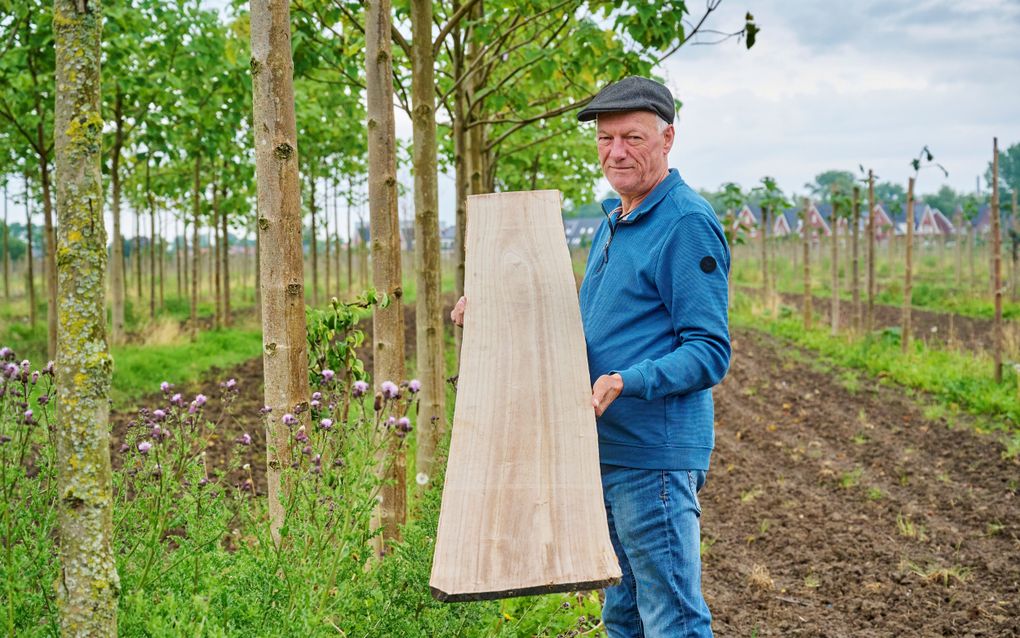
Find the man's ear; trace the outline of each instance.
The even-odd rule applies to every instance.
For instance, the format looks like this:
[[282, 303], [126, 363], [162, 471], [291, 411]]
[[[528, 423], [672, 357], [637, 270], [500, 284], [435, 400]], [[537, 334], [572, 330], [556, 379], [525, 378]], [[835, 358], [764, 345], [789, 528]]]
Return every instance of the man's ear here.
[[675, 130], [674, 125], [670, 124], [665, 128], [663, 132], [664, 138], [664, 154], [668, 154], [670, 151], [674, 141], [675, 135]]

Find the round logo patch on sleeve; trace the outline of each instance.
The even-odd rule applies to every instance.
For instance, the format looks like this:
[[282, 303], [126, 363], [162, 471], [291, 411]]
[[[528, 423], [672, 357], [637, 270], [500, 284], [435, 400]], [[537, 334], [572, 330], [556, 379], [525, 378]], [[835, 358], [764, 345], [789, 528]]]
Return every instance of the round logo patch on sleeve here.
[[707, 274], [711, 273], [715, 270], [717, 266], [717, 262], [713, 257], [709, 256], [705, 256], [700, 262], [700, 267], [703, 272]]

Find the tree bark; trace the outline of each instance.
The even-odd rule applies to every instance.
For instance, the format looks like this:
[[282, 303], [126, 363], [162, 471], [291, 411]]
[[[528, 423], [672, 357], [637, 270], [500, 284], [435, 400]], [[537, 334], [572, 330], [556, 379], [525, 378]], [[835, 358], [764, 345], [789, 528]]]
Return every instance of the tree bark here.
[[992, 239], [991, 246], [993, 255], [992, 270], [994, 301], [993, 348], [994, 366], [994, 378], [996, 383], [1001, 383], [1002, 379], [1002, 299], [1000, 211], [998, 178], [999, 174], [999, 155], [997, 138], [993, 138], [992, 190], [991, 207], [991, 229]]
[[313, 307], [318, 307], [319, 302], [318, 295], [319, 290], [318, 271], [317, 236], [316, 215], [316, 196], [317, 184], [314, 171], [310, 170], [309, 185], [310, 225], [310, 245], [311, 277], [312, 289], [311, 299]]
[[267, 479], [272, 535], [278, 546], [281, 541], [280, 530], [284, 520], [282, 470], [290, 464], [290, 432], [281, 417], [291, 413], [307, 425], [309, 392], [306, 336], [299, 164], [294, 103], [290, 16], [288, 0], [251, 0], [251, 35], [254, 121], [258, 199], [258, 237], [261, 309], [264, 345], [263, 352], [265, 403], [272, 410], [267, 429]]
[[[56, 245], [53, 217], [49, 162], [48, 154], [44, 154], [40, 159], [40, 169], [42, 200], [44, 216], [44, 249], [43, 260], [47, 294], [47, 350], [49, 359], [55, 359], [57, 344], [57, 292]], [[43, 127], [41, 123], [37, 127], [40, 139], [40, 146], [45, 148], [42, 143]]]
[[831, 247], [831, 334], [834, 336], [838, 334], [839, 328], [839, 266], [838, 243], [838, 230], [839, 226], [838, 205], [835, 197], [837, 189], [834, 184], [832, 191], [833, 195], [832, 200], [831, 231]]
[[136, 298], [140, 303], [143, 298], [142, 263], [141, 234], [141, 212], [135, 209], [135, 225], [134, 248], [136, 294]]
[[854, 332], [859, 331], [862, 323], [861, 312], [859, 265], [859, 250], [860, 212], [859, 208], [860, 200], [860, 188], [855, 185], [853, 189], [851, 234], [852, 266], [851, 281], [853, 310], [852, 321]]
[[32, 215], [32, 209], [31, 192], [28, 186], [29, 183], [27, 174], [25, 175], [26, 193], [26, 231], [27, 235], [26, 248], [27, 274], [26, 272], [26, 286], [29, 302], [29, 320], [30, 326], [34, 329], [37, 322], [37, 310], [34, 271], [33, 240]]
[[[391, 299], [387, 308], [376, 307], [373, 314], [374, 366], [376, 388], [385, 380], [400, 383], [404, 376], [404, 356], [400, 245], [396, 185], [396, 156], [393, 105], [391, 40], [391, 6], [389, 0], [369, 0], [366, 5], [366, 74], [370, 232], [372, 255], [373, 286]], [[392, 436], [385, 461], [380, 459], [380, 467], [389, 467], [375, 522], [382, 529], [381, 544], [400, 539], [399, 527], [406, 519], [406, 468], [399, 438]]]
[[760, 210], [761, 216], [761, 226], [760, 245], [762, 276], [762, 284], [763, 304], [767, 311], [771, 310], [771, 305], [772, 292], [770, 288], [770, 280], [768, 266], [767, 233], [768, 227], [768, 206], [762, 206]]
[[193, 177], [192, 243], [190, 316], [190, 339], [193, 343], [197, 338], [197, 325], [198, 321], [197, 314], [199, 274], [200, 244], [199, 234], [200, 218], [200, 188], [201, 152], [196, 147]]
[[122, 96], [118, 87], [116, 87], [114, 105], [114, 137], [111, 153], [110, 181], [111, 185], [111, 211], [113, 235], [111, 256], [110, 283], [112, 303], [111, 345], [116, 346], [125, 343], [125, 283], [123, 238], [121, 228], [121, 185], [120, 164], [124, 138], [123, 121]]
[[868, 180], [868, 204], [869, 208], [868, 219], [868, 269], [867, 292], [867, 306], [865, 322], [865, 330], [870, 333], [873, 328], [873, 321], [875, 286], [875, 215], [875, 202], [874, 179], [873, 171], [869, 169]]
[[962, 273], [963, 233], [963, 219], [962, 215], [956, 215], [955, 220], [956, 227], [955, 230], [956, 268], [956, 285], [957, 289], [961, 289], [962, 285]]
[[150, 320], [155, 318], [156, 310], [156, 264], [157, 242], [156, 219], [155, 200], [151, 189], [150, 180], [150, 161], [148, 156], [146, 159], [146, 194], [149, 210], [150, 223], [149, 248], [149, 300]]
[[805, 331], [809, 331], [812, 326], [812, 317], [813, 311], [812, 304], [810, 262], [810, 252], [812, 231], [809, 218], [810, 200], [806, 198], [803, 201], [803, 219], [802, 234], [804, 290], [803, 297], [803, 323]]
[[213, 201], [211, 222], [209, 232], [209, 252], [211, 264], [210, 272], [213, 276], [214, 316], [214, 325], [218, 330], [222, 325], [222, 306], [220, 245], [219, 236], [219, 186], [218, 175], [212, 186], [212, 193]]
[[445, 401], [443, 337], [438, 202], [437, 134], [435, 113], [433, 44], [431, 40], [432, 18], [432, 0], [411, 0], [412, 53], [412, 111], [415, 212], [415, 262], [417, 274], [416, 323], [416, 348], [417, 368], [422, 387], [418, 408], [416, 468], [419, 475], [429, 477], [433, 474], [434, 456], [445, 427]]
[[4, 258], [3, 263], [3, 272], [4, 292], [5, 302], [10, 303], [10, 284], [9, 280], [10, 272], [9, 235], [8, 200], [8, 191], [6, 181], [4, 187], [4, 224], [2, 237]]
[[165, 269], [167, 258], [167, 243], [165, 238], [166, 226], [165, 214], [160, 216], [159, 227], [159, 243], [160, 247], [158, 264], [159, 270], [159, 304], [160, 312], [165, 308]]
[[911, 333], [912, 272], [913, 268], [914, 210], [914, 190], [916, 178], [912, 176], [908, 182], [906, 209], [906, 238], [905, 257], [904, 294], [901, 315], [901, 343], [902, 351], [905, 355], [909, 350], [909, 344]]
[[109, 393], [112, 367], [105, 336], [105, 274], [107, 259], [100, 158], [102, 146], [102, 119], [100, 113], [100, 64], [101, 2], [96, 0], [85, 5], [69, 0], [55, 0], [56, 86], [55, 137], [57, 208], [59, 220], [58, 341], [56, 365], [58, 424], [55, 430], [58, 476], [61, 575], [55, 580], [61, 628], [63, 636], [116, 636], [119, 583], [112, 546], [112, 488], [109, 443]]
[[223, 324], [228, 327], [232, 325], [230, 290], [230, 253], [228, 225], [228, 215], [226, 209], [220, 214], [221, 234], [219, 244], [221, 245], [223, 294]]
[[323, 214], [324, 242], [325, 286], [324, 293], [327, 300], [336, 295], [332, 287], [332, 271], [330, 237], [330, 231], [329, 220], [330, 222], [329, 209], [330, 202], [329, 193], [329, 181], [328, 177], [324, 183], [323, 200]]

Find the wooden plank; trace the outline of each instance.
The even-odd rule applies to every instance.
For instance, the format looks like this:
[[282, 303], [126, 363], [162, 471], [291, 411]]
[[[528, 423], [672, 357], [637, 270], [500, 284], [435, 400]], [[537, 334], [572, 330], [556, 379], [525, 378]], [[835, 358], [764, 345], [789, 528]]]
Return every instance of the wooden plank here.
[[446, 601], [474, 600], [598, 588], [618, 582], [622, 574], [610, 542], [601, 486], [595, 421], [579, 306], [560, 211], [559, 191], [534, 191], [473, 196], [468, 199], [465, 294], [468, 300], [452, 436], [430, 586], [435, 599]]

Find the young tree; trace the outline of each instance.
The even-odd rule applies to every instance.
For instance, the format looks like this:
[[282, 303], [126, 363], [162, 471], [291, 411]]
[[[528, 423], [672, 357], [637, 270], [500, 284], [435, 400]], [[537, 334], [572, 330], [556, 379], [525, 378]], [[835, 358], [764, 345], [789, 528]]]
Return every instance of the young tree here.
[[[373, 285], [390, 302], [384, 307], [376, 308], [373, 314], [373, 357], [376, 388], [387, 380], [399, 383], [404, 377], [404, 354], [401, 267], [396, 182], [396, 150], [394, 126], [391, 39], [392, 35], [391, 8], [389, 0], [372, 0], [367, 3], [365, 13], [366, 53], [366, 76], [370, 227], [372, 254]], [[375, 523], [382, 528], [381, 542], [400, 539], [400, 526], [406, 519], [406, 464], [398, 448], [400, 440], [393, 436], [388, 456], [389, 467]]]
[[770, 213], [781, 214], [791, 205], [782, 192], [773, 178], [766, 176], [761, 179], [762, 185], [754, 188], [754, 192], [758, 195], [761, 214], [761, 260], [763, 284], [763, 299], [768, 312], [774, 313], [776, 309], [776, 295], [774, 289], [774, 278], [770, 275], [768, 248], [768, 222]]
[[802, 211], [802, 224], [801, 228], [803, 252], [803, 272], [804, 288], [802, 309], [804, 330], [809, 331], [812, 326], [812, 303], [810, 261], [810, 249], [813, 232], [810, 217], [811, 202], [809, 198], [803, 198]]
[[258, 196], [258, 232], [261, 250], [260, 261], [261, 308], [264, 348], [265, 403], [271, 410], [267, 435], [267, 476], [271, 526], [275, 542], [279, 544], [284, 512], [281, 500], [281, 470], [289, 465], [289, 432], [281, 417], [293, 413], [300, 421], [307, 421], [308, 411], [295, 408], [307, 407], [309, 398], [301, 227], [300, 184], [294, 103], [289, 0], [252, 0], [250, 13], [255, 147]]
[[1002, 301], [1001, 278], [1001, 244], [999, 198], [999, 155], [997, 138], [993, 138], [992, 186], [991, 207], [992, 261], [993, 294], [994, 304], [993, 339], [994, 377], [996, 383], [1002, 383]]
[[[747, 198], [745, 194], [739, 186], [731, 181], [723, 185], [720, 197], [720, 202], [726, 211], [723, 220], [723, 226], [727, 241], [732, 248], [743, 243], [744, 239], [742, 232], [743, 228], [737, 224], [738, 209], [744, 204]], [[728, 302], [732, 305], [734, 292], [734, 279], [732, 275], [733, 264], [731, 259], [731, 273], [728, 279]]]
[[876, 205], [875, 194], [875, 178], [873, 170], [869, 169], [867, 178], [868, 188], [868, 204], [869, 208], [867, 229], [868, 255], [867, 304], [867, 309], [865, 319], [865, 331], [869, 332], [873, 329], [874, 299], [876, 293], [875, 278], [875, 235], [877, 231], [875, 220], [875, 209]]
[[112, 365], [105, 338], [105, 299], [106, 239], [102, 216], [103, 201], [100, 162], [102, 147], [102, 119], [100, 113], [100, 43], [102, 12], [100, 0], [55, 0], [53, 21], [56, 58], [55, 158], [61, 258], [58, 287], [59, 333], [56, 366], [59, 417], [56, 438], [59, 493], [61, 575], [56, 586], [62, 633], [68, 636], [117, 636], [116, 614], [119, 583], [112, 547], [112, 488], [109, 443], [109, 393]]
[[915, 221], [914, 212], [914, 190], [917, 176], [923, 164], [938, 166], [947, 177], [949, 175], [941, 165], [933, 162], [934, 157], [926, 145], [917, 157], [910, 162], [915, 174], [909, 178], [906, 203], [906, 242], [905, 261], [904, 294], [901, 316], [901, 346], [904, 353], [908, 353], [911, 330], [911, 318], [913, 267], [913, 252]]

